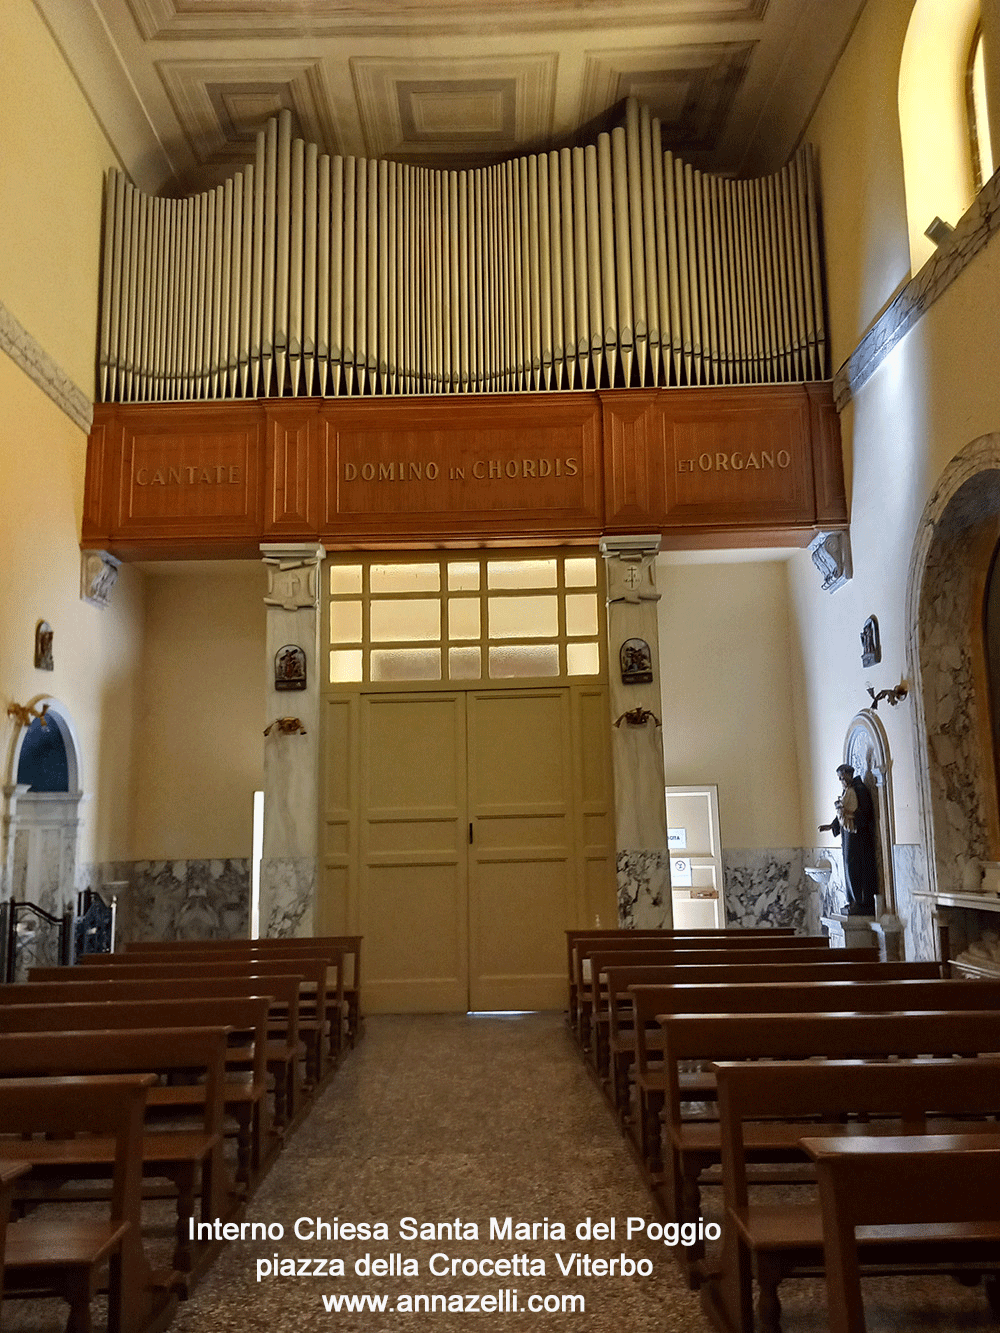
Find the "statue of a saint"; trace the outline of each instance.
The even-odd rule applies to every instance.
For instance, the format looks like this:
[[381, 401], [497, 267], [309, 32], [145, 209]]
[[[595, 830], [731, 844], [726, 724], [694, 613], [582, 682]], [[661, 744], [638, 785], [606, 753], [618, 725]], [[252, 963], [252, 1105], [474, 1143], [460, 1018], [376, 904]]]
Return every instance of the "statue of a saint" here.
[[879, 887], [874, 805], [870, 793], [862, 780], [855, 776], [853, 767], [845, 764], [838, 767], [837, 773], [842, 785], [842, 792], [835, 804], [837, 814], [831, 824], [820, 826], [820, 831], [830, 831], [841, 839], [848, 900], [847, 915], [876, 916], [876, 896]]

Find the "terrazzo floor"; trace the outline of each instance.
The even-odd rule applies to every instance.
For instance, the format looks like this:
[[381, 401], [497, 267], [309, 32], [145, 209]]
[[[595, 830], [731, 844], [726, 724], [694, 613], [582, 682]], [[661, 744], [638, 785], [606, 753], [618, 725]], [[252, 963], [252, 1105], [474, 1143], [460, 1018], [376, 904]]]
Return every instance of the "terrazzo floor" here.
[[[641, 1233], [627, 1237], [628, 1219], [651, 1223], [656, 1217], [626, 1144], [558, 1014], [387, 1016], [368, 1019], [366, 1035], [336, 1074], [249, 1205], [245, 1221], [282, 1229], [282, 1239], [231, 1242], [175, 1318], [171, 1333], [303, 1333], [331, 1329], [377, 1333], [451, 1333], [500, 1324], [511, 1331], [591, 1329], [611, 1333], [710, 1333], [696, 1294], [688, 1291], [669, 1248]], [[914, 1333], [994, 1329], [981, 1289], [964, 1289], [950, 1279], [893, 1279], [869, 1282], [869, 1333]], [[821, 1333], [828, 1328], [823, 1282], [791, 1281], [782, 1285], [784, 1333]], [[66, 1315], [51, 1301], [51, 1314], [17, 1312], [23, 1302], [5, 1303], [3, 1328], [57, 1333]], [[572, 1254], [637, 1264], [642, 1275], [586, 1276], [560, 1270]], [[385, 1277], [354, 1271], [366, 1259], [410, 1263], [410, 1271]], [[344, 1276], [287, 1273], [290, 1260], [299, 1265], [343, 1261]], [[537, 1228], [533, 1240], [491, 1236], [491, 1218], [502, 1228], [507, 1220]], [[333, 1227], [385, 1224], [385, 1238], [344, 1238]], [[615, 1239], [577, 1238], [576, 1229], [590, 1219], [591, 1228], [615, 1220]], [[516, 1271], [504, 1277], [478, 1271], [481, 1263], [517, 1257]], [[705, 1218], [719, 1218], [718, 1189], [704, 1190]], [[384, 1308], [349, 1308], [348, 1301], [366, 1296], [384, 1299]], [[422, 1225], [434, 1227], [433, 1237], [405, 1234]], [[314, 1238], [319, 1220], [330, 1227], [329, 1237]]]

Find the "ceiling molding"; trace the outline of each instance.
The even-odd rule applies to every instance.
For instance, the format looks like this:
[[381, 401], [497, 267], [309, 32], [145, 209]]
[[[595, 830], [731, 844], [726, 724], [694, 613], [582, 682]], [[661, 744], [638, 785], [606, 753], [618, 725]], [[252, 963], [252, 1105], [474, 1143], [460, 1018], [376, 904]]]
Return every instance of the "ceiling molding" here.
[[[529, 139], [547, 138], [552, 134], [557, 56], [550, 54], [532, 57], [482, 58], [420, 62], [357, 58], [350, 61], [365, 149], [369, 156], [414, 160], [464, 152], [473, 154], [512, 155]], [[462, 111], [476, 117], [468, 129], [461, 128]], [[431, 123], [438, 125], [436, 135], [427, 131]]]
[[671, 25], [744, 23], [762, 21], [772, 0], [593, 0], [584, 10], [577, 0], [507, 0], [502, 4], [491, 4], [487, 15], [481, 0], [300, 0], [293, 6], [285, 0], [126, 0], [137, 27], [146, 41], [242, 39], [248, 36], [345, 37], [366, 36], [376, 32], [384, 36], [412, 36], [415, 30], [427, 29], [437, 34], [500, 31], [536, 32], [546, 30], [584, 31]]

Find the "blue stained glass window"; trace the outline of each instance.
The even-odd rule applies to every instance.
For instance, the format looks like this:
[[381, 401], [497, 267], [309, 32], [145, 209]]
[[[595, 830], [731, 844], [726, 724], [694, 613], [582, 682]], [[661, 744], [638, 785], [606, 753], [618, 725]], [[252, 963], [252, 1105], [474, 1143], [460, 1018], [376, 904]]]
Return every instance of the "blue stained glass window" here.
[[18, 784], [27, 784], [33, 792], [67, 792], [69, 785], [68, 762], [63, 738], [54, 720], [50, 716], [45, 727], [41, 718], [34, 719], [29, 726], [23, 740], [16, 779]]

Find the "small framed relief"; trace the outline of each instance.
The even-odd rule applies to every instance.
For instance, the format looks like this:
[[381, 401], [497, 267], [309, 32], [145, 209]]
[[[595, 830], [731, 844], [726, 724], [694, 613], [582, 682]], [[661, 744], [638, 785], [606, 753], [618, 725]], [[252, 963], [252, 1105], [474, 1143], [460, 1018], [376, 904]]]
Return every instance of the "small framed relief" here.
[[648, 643], [640, 638], [629, 638], [620, 647], [620, 661], [621, 679], [623, 684], [640, 683], [651, 683], [653, 679], [651, 650]]
[[36, 669], [54, 671], [53, 646], [53, 631], [51, 625], [44, 620], [37, 623], [35, 638], [34, 665]]
[[284, 645], [275, 655], [275, 666], [274, 687], [276, 691], [292, 691], [305, 690], [307, 686], [307, 668], [305, 651], [297, 645]]
[[877, 618], [873, 614], [864, 624], [860, 636], [862, 648], [862, 667], [871, 667], [879, 664], [882, 659], [882, 654], [879, 629]]

